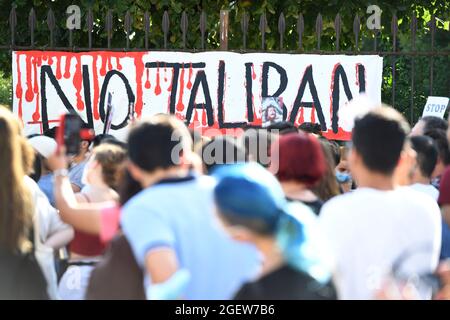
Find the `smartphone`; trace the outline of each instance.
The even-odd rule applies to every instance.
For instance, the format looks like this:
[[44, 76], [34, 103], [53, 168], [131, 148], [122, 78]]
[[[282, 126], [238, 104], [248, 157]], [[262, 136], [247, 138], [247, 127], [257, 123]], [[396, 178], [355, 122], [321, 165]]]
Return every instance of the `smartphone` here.
[[57, 134], [57, 140], [58, 148], [65, 146], [67, 155], [75, 155], [79, 153], [80, 149], [80, 144], [82, 140], [90, 140], [92, 137], [92, 131], [89, 129], [82, 129], [83, 125], [83, 121], [78, 115], [69, 113], [61, 116], [60, 123]]

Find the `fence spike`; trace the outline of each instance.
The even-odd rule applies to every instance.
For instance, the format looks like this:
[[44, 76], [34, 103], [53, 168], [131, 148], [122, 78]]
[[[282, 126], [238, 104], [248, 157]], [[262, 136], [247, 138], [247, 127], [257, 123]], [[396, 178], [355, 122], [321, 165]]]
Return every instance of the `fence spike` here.
[[148, 49], [148, 43], [150, 27], [150, 16], [148, 11], [145, 11], [144, 16], [144, 26], [145, 36], [144, 43], [145, 49]]
[[241, 28], [243, 39], [243, 49], [246, 50], [247, 46], [247, 37], [249, 25], [249, 16], [245, 10], [244, 9], [241, 19]]
[[131, 28], [132, 22], [132, 18], [129, 10], [127, 10], [125, 17], [124, 23], [126, 35], [126, 48], [129, 49], [130, 41]]
[[50, 8], [47, 15], [47, 25], [49, 29], [50, 33], [49, 37], [50, 43], [50, 47], [53, 48], [54, 44], [54, 39], [53, 34], [54, 36], [55, 22], [55, 17], [53, 12], [51, 8]]
[[113, 23], [112, 10], [110, 9], [108, 9], [106, 17], [106, 22], [107, 40], [107, 44], [109, 50], [111, 47], [111, 41], [112, 35]]
[[163, 14], [162, 23], [162, 28], [164, 35], [164, 49], [167, 49], [167, 40], [170, 24], [169, 19], [169, 15], [167, 10], [165, 10]]
[[360, 25], [360, 19], [358, 15], [356, 15], [353, 22], [353, 31], [355, 39], [355, 51], [358, 50], [359, 43]]
[[93, 16], [93, 11], [92, 7], [89, 7], [86, 19], [86, 22], [88, 34], [88, 46], [90, 50], [92, 47], [92, 42], [93, 24], [94, 19]]
[[320, 13], [319, 13], [316, 19], [315, 32], [316, 32], [317, 42], [317, 50], [320, 50], [321, 39], [322, 27], [322, 17]]
[[259, 25], [259, 30], [261, 33], [261, 49], [264, 50], [265, 48], [265, 35], [267, 27], [267, 23], [266, 14], [264, 11], [261, 15]]
[[200, 22], [199, 27], [201, 34], [201, 46], [202, 50], [205, 50], [205, 35], [206, 31], [207, 19], [205, 11], [202, 11], [200, 17]]
[[280, 35], [280, 49], [283, 49], [283, 45], [284, 35], [286, 27], [286, 23], [284, 14], [282, 11], [281, 13], [278, 20], [278, 31]]
[[302, 41], [304, 30], [304, 19], [302, 13], [300, 13], [297, 20], [297, 24], [298, 42], [298, 47], [301, 51], [302, 47]]
[[34, 8], [31, 8], [30, 13], [29, 11], [28, 23], [30, 34], [30, 46], [33, 47], [34, 47], [34, 33], [36, 25], [36, 17]]
[[185, 11], [183, 11], [181, 18], [181, 25], [180, 25], [182, 33], [182, 41], [183, 49], [187, 48], [186, 47], [186, 39], [188, 28], [188, 17]]
[[13, 5], [10, 11], [9, 20], [10, 31], [11, 37], [11, 46], [14, 46], [15, 44], [15, 29], [17, 25], [17, 20], [16, 7]]
[[341, 24], [341, 18], [339, 13], [338, 13], [335, 18], [334, 25], [336, 37], [336, 44], [335, 42], [336, 47], [336, 51], [339, 51], [340, 49], [340, 42]]

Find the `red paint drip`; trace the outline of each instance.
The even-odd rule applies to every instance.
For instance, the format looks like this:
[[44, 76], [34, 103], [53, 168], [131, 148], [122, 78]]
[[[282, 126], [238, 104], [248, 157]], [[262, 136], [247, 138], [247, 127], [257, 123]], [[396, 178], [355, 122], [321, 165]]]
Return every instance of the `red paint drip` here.
[[194, 121], [193, 119], [194, 124], [198, 123], [199, 122], [198, 117], [198, 113], [196, 107], [194, 110]]
[[116, 60], [117, 70], [120, 70], [118, 71], [122, 70], [122, 65], [120, 63], [120, 58], [118, 57], [116, 57]]
[[101, 76], [105, 76], [106, 75], [106, 71], [107, 57], [106, 55], [102, 55], [101, 58], [102, 56], [102, 62], [100, 70], [100, 74]]
[[315, 119], [315, 108], [313, 104], [311, 111], [311, 123], [315, 123], [316, 122]]
[[150, 89], [151, 87], [151, 85], [149, 79], [149, 70], [150, 69], [146, 68], [146, 80], [145, 85], [144, 85], [146, 89]]
[[39, 100], [39, 90], [37, 76], [37, 69], [39, 62], [40, 58], [36, 57], [34, 57], [33, 62], [33, 72], [34, 80], [33, 78], [34, 85], [33, 90], [34, 94], [36, 94], [35, 110], [32, 116], [32, 118], [34, 121], [38, 121], [40, 119]]
[[71, 57], [72, 58], [70, 55], [66, 55], [65, 67], [64, 78], [68, 79], [70, 76]]
[[53, 58], [50, 56], [48, 59], [48, 64], [51, 65], [53, 64]]
[[180, 112], [184, 110], [184, 105], [182, 99], [183, 99], [184, 85], [184, 80], [185, 68], [182, 68], [180, 78], [180, 89], [178, 102], [176, 106], [176, 110]]
[[256, 74], [254, 69], [254, 65], [252, 63], [251, 67], [252, 71], [252, 79], [255, 80], [256, 78]]
[[94, 54], [93, 57], [93, 115], [95, 120], [99, 120], [100, 119], [99, 112], [99, 86], [98, 79], [97, 66], [98, 54]]
[[172, 74], [171, 81], [168, 88], [167, 87], [167, 91], [170, 91], [168, 92], [172, 91], [172, 83], [174, 76], [174, 70], [172, 67]]
[[162, 89], [161, 91], [160, 80], [160, 71], [159, 64], [157, 61], [157, 67], [156, 82], [155, 91], [154, 91], [156, 96], [157, 95], [161, 94]]
[[37, 94], [39, 91], [38, 80], [38, 76], [37, 67], [40, 66], [40, 58], [36, 57], [35, 57], [33, 61], [33, 76], [34, 74], [33, 83], [33, 90], [34, 94]]
[[192, 83], [191, 81], [193, 68], [192, 67], [192, 63], [190, 63], [189, 72], [187, 87], [189, 89], [193, 88], [192, 87]]
[[62, 76], [61, 69], [61, 56], [59, 56], [55, 59], [57, 59], [56, 70], [56, 77], [59, 81], [60, 80]]
[[81, 112], [84, 108], [84, 104], [82, 100], [81, 94], [82, 84], [81, 60], [81, 56], [77, 54], [76, 59], [76, 67], [75, 72], [73, 78], [73, 83], [76, 91], [77, 105], [77, 109]]
[[300, 107], [300, 115], [297, 125], [298, 123], [298, 125], [303, 123], [304, 121], [304, 108], [302, 107]]
[[142, 58], [143, 54], [138, 54], [134, 57], [134, 61], [136, 72], [136, 92], [135, 111], [138, 117], [140, 117], [142, 112], [143, 105], [143, 101], [142, 97], [143, 95], [142, 80], [144, 69], [144, 64], [142, 60]]
[[29, 102], [33, 101], [34, 97], [32, 85], [31, 72], [32, 74], [31, 65], [31, 55], [26, 55], [26, 82], [27, 88], [25, 96], [27, 102]]
[[16, 93], [16, 98], [18, 98], [19, 99], [18, 104], [18, 115], [21, 120], [23, 115], [22, 110], [22, 96], [23, 92], [21, 82], [20, 60], [20, 55], [16, 53], [17, 76]]
[[110, 55], [107, 59], [108, 65], [108, 71], [112, 70], [113, 68], [111, 60], [111, 56]]
[[203, 127], [207, 126], [207, 118], [206, 111], [203, 107], [202, 112], [202, 125]]
[[39, 91], [37, 94], [36, 102], [36, 106], [35, 111], [32, 116], [33, 121], [37, 121], [39, 120], [41, 116], [40, 117], [39, 106]]

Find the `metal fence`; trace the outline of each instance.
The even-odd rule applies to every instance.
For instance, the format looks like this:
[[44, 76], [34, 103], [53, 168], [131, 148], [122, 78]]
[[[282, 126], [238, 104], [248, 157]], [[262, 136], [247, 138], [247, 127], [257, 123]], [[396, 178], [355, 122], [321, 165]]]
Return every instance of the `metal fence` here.
[[[143, 16], [144, 45], [140, 47], [130, 47], [130, 41], [132, 33], [132, 16], [128, 11], [120, 22], [121, 30], [123, 34], [125, 47], [111, 47], [114, 30], [113, 10], [108, 10], [105, 17], [106, 47], [97, 47], [93, 46], [94, 17], [92, 9], [88, 9], [85, 19], [85, 30], [67, 30], [67, 42], [64, 46], [56, 44], [57, 26], [54, 13], [50, 8], [47, 13], [46, 22], [48, 30], [48, 44], [41, 46], [36, 46], [35, 33], [37, 21], [35, 10], [31, 9], [28, 15], [28, 27], [29, 45], [17, 44], [17, 15], [16, 8], [12, 7], [9, 17], [10, 39], [9, 43], [0, 44], [0, 50], [43, 50], [66, 51], [95, 51], [99, 50], [120, 51], [169, 50], [175, 50], [168, 47], [168, 38], [170, 33], [181, 32], [181, 47], [176, 50], [198, 52], [212, 49], [206, 47], [207, 27], [207, 17], [205, 12], [201, 12], [199, 21], [190, 23], [198, 23], [198, 29], [200, 33], [200, 48], [188, 48], [187, 41], [189, 29], [189, 19], [187, 13], [182, 11], [179, 27], [179, 31], [171, 29], [168, 10], [163, 12], [161, 28], [163, 34], [162, 45], [158, 48], [150, 48], [149, 40], [151, 29], [151, 17], [147, 10]], [[399, 58], [405, 57], [410, 59], [411, 74], [410, 83], [411, 94], [409, 109], [409, 119], [412, 124], [414, 120], [414, 101], [416, 69], [416, 59], [423, 57], [429, 57], [429, 95], [433, 95], [434, 67], [434, 57], [450, 57], [450, 50], [436, 48], [435, 38], [436, 32], [436, 17], [432, 15], [429, 25], [430, 39], [429, 50], [416, 50], [416, 36], [418, 28], [416, 14], [411, 14], [410, 35], [411, 50], [405, 51], [398, 50], [398, 19], [396, 15], [392, 15], [390, 36], [392, 43], [392, 51], [383, 51], [379, 48], [380, 30], [375, 30], [371, 36], [373, 44], [373, 49], [368, 51], [360, 49], [361, 37], [361, 21], [359, 16], [355, 16], [352, 27], [354, 39], [352, 49], [341, 50], [340, 42], [342, 26], [341, 16], [337, 14], [334, 20], [334, 50], [322, 50], [321, 45], [323, 30], [323, 22], [322, 15], [318, 14], [315, 20], [315, 30], [316, 48], [312, 50], [304, 50], [303, 41], [305, 34], [305, 21], [303, 16], [300, 12], [296, 24], [297, 50], [287, 50], [285, 46], [286, 28], [286, 20], [283, 12], [278, 17], [277, 29], [279, 42], [277, 52], [320, 54], [324, 55], [331, 54], [377, 54], [391, 59], [392, 95], [391, 105], [396, 106], [397, 68], [396, 63]], [[256, 50], [248, 50], [247, 45], [249, 33], [249, 14], [244, 12], [240, 20], [241, 37], [242, 41], [240, 48], [229, 48], [228, 44], [229, 36], [229, 12], [221, 9], [219, 25], [220, 46], [213, 49], [247, 52]], [[259, 18], [260, 49], [255, 52], [266, 52], [267, 17], [264, 12]], [[74, 32], [84, 33], [87, 38], [88, 47], [78, 46], [74, 41]]]

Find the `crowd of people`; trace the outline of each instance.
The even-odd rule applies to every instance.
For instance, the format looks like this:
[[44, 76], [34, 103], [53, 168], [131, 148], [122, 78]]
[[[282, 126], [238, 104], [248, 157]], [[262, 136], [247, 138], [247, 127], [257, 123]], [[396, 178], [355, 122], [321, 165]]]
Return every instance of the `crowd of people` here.
[[130, 122], [127, 141], [123, 142], [108, 134], [100, 134], [89, 140], [82, 140], [77, 155], [66, 155], [64, 146], [58, 145], [55, 139], [56, 127], [39, 135], [24, 137], [20, 121], [5, 106], [0, 108], [0, 299], [231, 299], [242, 300], [277, 299], [450, 299], [450, 186], [450, 132], [447, 121], [433, 117], [422, 117], [412, 130], [401, 114], [387, 106], [379, 106], [355, 117], [351, 143], [325, 139], [318, 124], [305, 123], [298, 127], [289, 122], [276, 122], [265, 128], [246, 128], [240, 136], [203, 136], [173, 116], [160, 114]]

